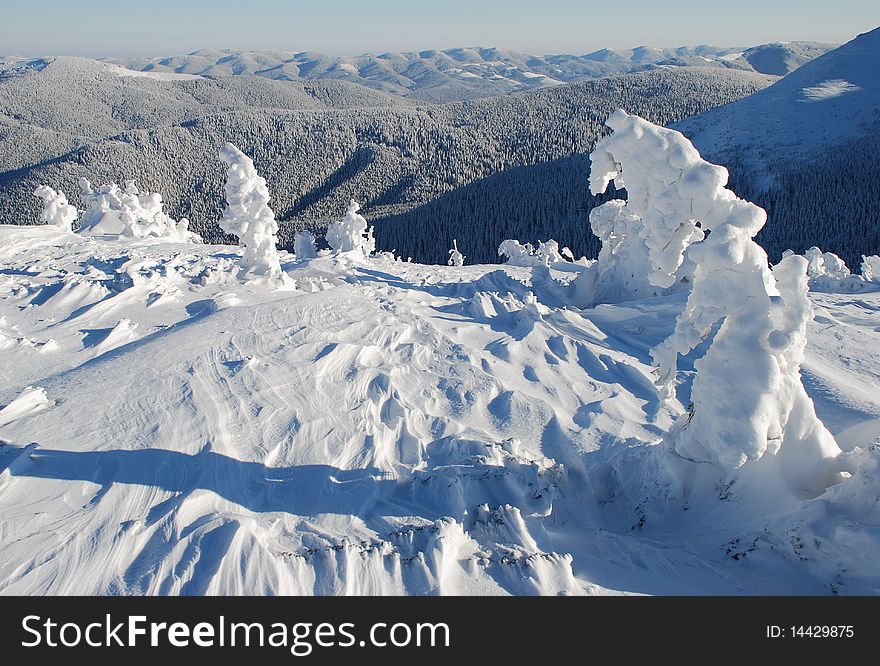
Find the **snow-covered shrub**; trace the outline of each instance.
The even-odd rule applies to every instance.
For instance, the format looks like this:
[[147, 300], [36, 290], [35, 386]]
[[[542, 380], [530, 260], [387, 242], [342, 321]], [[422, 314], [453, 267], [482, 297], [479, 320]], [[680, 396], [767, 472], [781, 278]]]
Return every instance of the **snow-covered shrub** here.
[[66, 231], [71, 231], [72, 226], [78, 215], [76, 208], [68, 203], [65, 194], [45, 185], [41, 185], [33, 192], [34, 196], [43, 199], [43, 208], [40, 215], [40, 220], [48, 225], [57, 227]]
[[578, 286], [585, 279], [595, 279], [590, 293], [590, 300], [594, 302], [618, 302], [635, 299], [656, 296], [661, 290], [647, 281], [644, 267], [651, 265], [649, 251], [641, 235], [642, 220], [628, 209], [626, 202], [619, 200], [613, 200], [593, 209], [589, 217], [592, 231], [603, 243], [592, 273], [587, 273], [577, 279]]
[[[809, 289], [815, 292], [838, 293], [853, 293], [867, 290], [870, 291], [876, 288], [869, 279], [862, 276], [852, 274], [842, 259], [834, 253], [828, 252], [822, 252], [820, 248], [814, 246], [805, 252]], [[783, 254], [783, 258], [794, 254], [791, 250], [786, 250]]]
[[[657, 126], [619, 109], [605, 122], [615, 132], [600, 141], [591, 154], [590, 186], [594, 195], [604, 192], [613, 180], [617, 189], [626, 188], [628, 198], [625, 203], [612, 201], [592, 212], [590, 218], [595, 233], [612, 247], [597, 264], [598, 278], [605, 293], [618, 291], [633, 296], [664, 292], [689, 277], [684, 252], [690, 244], [703, 238], [703, 232], [697, 224], [711, 200], [701, 200], [701, 192], [712, 191], [727, 182], [727, 172], [724, 168], [704, 162], [689, 141], [678, 132]], [[628, 274], [625, 286], [613, 287], [613, 280]]]
[[880, 256], [876, 255], [866, 256], [867, 255], [862, 255], [861, 274], [862, 278], [867, 281], [880, 283]]
[[528, 267], [539, 266], [549, 266], [555, 263], [567, 261], [574, 258], [571, 251], [567, 246], [560, 251], [558, 244], [555, 240], [541, 241], [536, 249], [531, 243], [521, 244], [518, 240], [508, 239], [501, 243], [498, 249], [498, 255], [506, 258], [505, 263], [508, 265]]
[[457, 240], [453, 238], [453, 247], [449, 250], [449, 254], [448, 265], [453, 266], [460, 267], [464, 265], [465, 257], [459, 250], [457, 246]]
[[360, 210], [360, 204], [354, 200], [351, 200], [345, 215], [342, 219], [331, 223], [328, 227], [326, 234], [326, 239], [332, 250], [336, 252], [348, 252], [357, 250], [368, 256], [375, 251], [375, 243], [372, 226], [368, 229], [367, 220], [357, 212]]
[[220, 149], [220, 159], [228, 165], [225, 189], [227, 206], [220, 221], [221, 228], [226, 232], [237, 236], [243, 252], [240, 262], [244, 274], [259, 278], [279, 279], [282, 271], [276, 246], [278, 226], [273, 212], [268, 205], [270, 196], [265, 179], [259, 176], [251, 159], [230, 142]]
[[315, 236], [306, 229], [297, 233], [294, 238], [294, 252], [298, 260], [312, 259], [317, 256], [315, 241]]
[[189, 221], [184, 218], [176, 222], [164, 212], [162, 198], [158, 193], [142, 192], [138, 189], [134, 180], [126, 181], [124, 189], [112, 182], [95, 190], [89, 180], [80, 177], [81, 198], [88, 207], [82, 218], [78, 233], [88, 235], [115, 236], [129, 238], [155, 238], [175, 242], [200, 242], [201, 238], [188, 230]]
[[843, 260], [835, 254], [830, 252], [823, 252], [817, 247], [814, 246], [805, 252], [805, 256], [808, 262], [807, 275], [810, 280], [826, 276], [834, 279], [841, 280], [847, 278], [851, 273]]
[[[599, 192], [625, 168], [631, 201], [607, 207], [596, 222], [614, 244], [613, 227], [622, 223], [634, 242], [616, 246], [618, 257], [644, 257], [643, 242], [651, 261], [646, 281], [663, 288], [673, 285], [683, 266], [692, 274], [692, 291], [670, 337], [651, 351], [660, 371], [660, 389], [668, 401], [674, 400], [678, 358], [709, 342], [704, 355], [693, 364], [696, 370], [690, 397], [691, 405], [668, 433], [667, 441], [682, 457], [731, 469], [774, 453], [794, 493], [815, 494], [826, 488], [834, 473], [828, 461], [840, 452], [832, 436], [816, 416], [813, 405], [802, 386], [799, 372], [811, 310], [807, 295], [806, 262], [802, 257], [787, 257], [771, 273], [765, 251], [752, 239], [766, 222], [766, 211], [726, 190], [727, 170], [704, 161], [684, 136], [618, 111], [608, 121], [616, 133], [600, 144], [594, 157], [593, 192]], [[710, 234], [702, 240], [696, 221]], [[632, 265], [634, 273], [645, 268]]]

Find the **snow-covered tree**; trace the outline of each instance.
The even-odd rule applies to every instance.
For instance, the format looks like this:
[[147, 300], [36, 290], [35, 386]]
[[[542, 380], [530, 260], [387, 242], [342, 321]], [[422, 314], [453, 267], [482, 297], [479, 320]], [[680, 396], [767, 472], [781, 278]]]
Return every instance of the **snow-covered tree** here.
[[540, 242], [536, 249], [531, 243], [521, 244], [518, 240], [508, 239], [501, 243], [498, 249], [498, 255], [506, 258], [505, 264], [524, 267], [543, 266], [548, 267], [555, 263], [568, 261], [574, 258], [570, 249], [566, 247], [560, 251], [557, 241], [552, 239]]
[[[685, 137], [678, 132], [661, 127], [618, 109], [605, 123], [615, 131], [599, 142], [591, 154], [590, 186], [593, 194], [604, 193], [612, 181], [618, 189], [626, 188], [628, 198], [625, 203], [615, 200], [595, 209], [590, 217], [594, 232], [603, 240], [603, 254], [597, 264], [598, 278], [605, 291], [612, 291], [611, 284], [625, 272], [629, 274], [625, 284], [617, 285], [620, 292], [634, 296], [667, 291], [689, 276], [684, 260], [685, 251], [690, 244], [703, 238], [703, 232], [696, 222], [704, 211], [695, 206], [702, 190], [711, 191], [727, 181], [726, 169], [701, 161], [696, 150]], [[610, 247], [604, 252], [606, 239]]]
[[315, 236], [310, 232], [306, 230], [302, 230], [295, 235], [294, 240], [294, 252], [298, 260], [315, 258], [317, 255], [315, 243]]
[[[874, 289], [871, 280], [859, 275], [852, 274], [842, 258], [831, 252], [823, 252], [817, 247], [813, 246], [805, 252], [804, 256], [807, 262], [807, 273], [809, 289], [815, 292], [844, 293], [852, 293]], [[783, 258], [794, 255], [793, 251], [787, 250], [782, 253]]]
[[127, 181], [124, 188], [120, 188], [114, 181], [95, 190], [89, 180], [80, 177], [81, 198], [88, 207], [82, 218], [78, 233], [88, 235], [115, 236], [140, 239], [147, 238], [155, 238], [175, 242], [200, 242], [201, 238], [188, 230], [189, 221], [184, 218], [177, 222], [164, 212], [162, 197], [159, 193], [142, 192], [138, 189], [134, 180]]
[[457, 239], [453, 239], [453, 247], [449, 250], [449, 254], [448, 265], [453, 266], [460, 267], [464, 265], [465, 257], [459, 250], [457, 246]]
[[[799, 372], [811, 310], [807, 294], [806, 261], [801, 257], [788, 257], [771, 273], [765, 251], [752, 239], [766, 222], [766, 211], [726, 190], [727, 171], [704, 161], [685, 137], [618, 110], [608, 121], [615, 133], [598, 145], [593, 157], [592, 191], [597, 192], [625, 172], [630, 201], [607, 208], [608, 216], [597, 219], [603, 229], [623, 223], [626, 234], [632, 232], [633, 255], [644, 256], [643, 242], [651, 262], [646, 278], [654, 286], [672, 287], [684, 266], [691, 273], [692, 288], [684, 310], [678, 316], [673, 334], [651, 352], [660, 371], [660, 388], [667, 401], [674, 401], [678, 358], [708, 342], [704, 355], [693, 363], [696, 370], [690, 396], [691, 405], [666, 438], [680, 456], [730, 469], [774, 453], [794, 493], [807, 494], [821, 493], [834, 476], [831, 460], [840, 452], [832, 436], [816, 416], [813, 406], [802, 385]], [[711, 232], [702, 240], [701, 228]]]
[[880, 283], [880, 256], [876, 255], [866, 256], [867, 255], [862, 255], [861, 274], [864, 280], [871, 282], [876, 282]]
[[282, 273], [276, 244], [278, 227], [274, 213], [268, 204], [270, 196], [265, 179], [259, 176], [251, 159], [230, 142], [220, 149], [220, 159], [228, 166], [225, 190], [227, 206], [220, 221], [221, 228], [226, 232], [237, 236], [243, 252], [240, 262], [243, 273], [254, 278], [280, 279]]
[[375, 250], [375, 242], [371, 227], [369, 231], [366, 219], [358, 213], [360, 205], [357, 201], [351, 200], [345, 215], [342, 219], [331, 223], [328, 227], [326, 234], [326, 239], [332, 250], [339, 252], [361, 251], [366, 257]]
[[66, 231], [71, 231], [72, 225], [77, 217], [78, 213], [75, 207], [69, 204], [64, 193], [53, 189], [45, 185], [41, 185], [32, 193], [43, 200], [43, 208], [40, 215], [40, 220], [49, 225], [57, 227]]
[[806, 251], [804, 255], [808, 262], [807, 275], [810, 280], [823, 277], [828, 277], [839, 280], [847, 278], [851, 274], [849, 269], [843, 260], [835, 254], [830, 252], [823, 252], [820, 248], [813, 246]]

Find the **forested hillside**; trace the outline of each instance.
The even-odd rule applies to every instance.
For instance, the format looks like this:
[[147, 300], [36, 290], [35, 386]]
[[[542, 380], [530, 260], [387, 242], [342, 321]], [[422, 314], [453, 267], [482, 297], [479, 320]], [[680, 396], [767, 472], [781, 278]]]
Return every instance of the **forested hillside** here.
[[[79, 206], [77, 179], [84, 177], [97, 184], [135, 179], [142, 188], [162, 193], [171, 216], [191, 219], [191, 228], [210, 241], [226, 240], [216, 223], [221, 211], [223, 169], [215, 158], [217, 147], [230, 140], [251, 156], [269, 183], [273, 208], [282, 224], [281, 241], [289, 245], [294, 231], [306, 227], [320, 230], [332, 219], [341, 215], [352, 197], [364, 204], [364, 214], [376, 223], [381, 245], [424, 261], [443, 256], [456, 228], [509, 223], [511, 232], [498, 232], [502, 239], [520, 231], [524, 241], [536, 239], [550, 229], [565, 243], [565, 226], [585, 226], [578, 234], [586, 238], [586, 217], [575, 214], [589, 207], [581, 175], [566, 174], [570, 186], [545, 192], [523, 167], [538, 165], [536, 173], [553, 173], [553, 163], [587, 153], [603, 132], [602, 121], [619, 106], [659, 123], [668, 123], [745, 96], [769, 84], [773, 79], [751, 72], [717, 68], [663, 68], [530, 92], [443, 105], [420, 105], [343, 81], [287, 82], [246, 76], [168, 81], [120, 75], [102, 63], [80, 59], [59, 59], [0, 81], [1, 150], [4, 171], [0, 176], [0, 222], [36, 222], [38, 203], [30, 194], [41, 183], [54, 183]], [[420, 225], [432, 230], [415, 248], [414, 218], [398, 216], [472, 183], [478, 183], [428, 208], [419, 208]], [[521, 175], [531, 180], [533, 196], [521, 200]], [[495, 188], [474, 199], [472, 194], [493, 183], [504, 183], [511, 191]], [[537, 223], [535, 211], [551, 211]], [[475, 244], [464, 234], [458, 238], [465, 245]], [[455, 209], [462, 196], [468, 208]]]

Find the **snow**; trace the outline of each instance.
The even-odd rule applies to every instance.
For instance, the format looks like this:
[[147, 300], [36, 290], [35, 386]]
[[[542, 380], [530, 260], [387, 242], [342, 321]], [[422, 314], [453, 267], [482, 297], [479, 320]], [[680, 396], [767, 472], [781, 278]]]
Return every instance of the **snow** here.
[[[687, 276], [688, 268], [684, 262], [685, 251], [690, 244], [703, 238], [703, 233], [696, 223], [711, 207], [719, 187], [728, 181], [725, 168], [704, 162], [690, 142], [678, 132], [657, 126], [618, 109], [605, 123], [615, 132], [599, 142], [591, 154], [590, 188], [593, 194], [604, 192], [613, 180], [618, 189], [626, 188], [628, 196], [625, 204], [610, 202], [590, 212], [596, 234], [604, 240], [613, 235], [619, 246], [613, 252], [623, 255], [634, 274], [629, 290], [638, 291], [657, 286], [657, 293], [672, 288]], [[615, 270], [614, 262], [599, 262], [600, 269]]]
[[294, 252], [297, 258], [301, 260], [315, 258], [317, 255], [315, 241], [315, 237], [311, 232], [304, 230], [297, 233], [294, 238]]
[[876, 257], [866, 259], [862, 277], [853, 276], [835, 255], [813, 248], [806, 257], [789, 254], [772, 269], [754, 237], [766, 221], [766, 212], [727, 189], [727, 170], [706, 162], [683, 136], [618, 110], [607, 122], [614, 132], [595, 147], [590, 187], [597, 194], [613, 181], [630, 195], [599, 208], [590, 221], [604, 245], [598, 261], [578, 260], [552, 239], [533, 246], [508, 239], [499, 249], [507, 265], [465, 265], [454, 241], [450, 267], [413, 264], [375, 250], [375, 241], [356, 201], [326, 232], [331, 251], [315, 252], [312, 234], [298, 234], [295, 255], [277, 249], [268, 189], [247, 156], [229, 143], [219, 153], [228, 167], [223, 228], [241, 239], [238, 247], [200, 244], [161, 212], [161, 198], [135, 187], [82, 185], [89, 209], [77, 234], [64, 225], [0, 226], [0, 532], [4, 537], [0, 594], [27, 594], [857, 594], [880, 594], [880, 394], [880, 289], [848, 294], [810, 290], [810, 274], [873, 286]]
[[270, 197], [265, 179], [259, 176], [251, 159], [229, 142], [220, 151], [220, 159], [228, 166], [225, 189], [227, 204], [220, 222], [221, 228], [227, 233], [237, 236], [244, 251], [240, 262], [242, 275], [249, 280], [266, 280], [277, 283], [282, 280], [277, 248], [276, 250], [278, 225], [273, 212], [268, 205]]
[[453, 245], [449, 252], [449, 258], [447, 264], [450, 266], [455, 266], [459, 267], [464, 265], [465, 257], [459, 250], [457, 244], [457, 240], [453, 238]]
[[867, 256], [863, 255], [861, 269], [862, 277], [867, 281], [876, 283], [880, 283], [880, 256], [876, 255]]
[[[651, 349], [669, 336], [685, 303], [684, 293], [580, 309], [545, 304], [536, 270], [548, 270], [555, 280], [572, 279], [570, 261], [545, 267], [425, 266], [376, 257], [355, 263], [333, 254], [302, 261], [279, 251], [279, 265], [300, 287], [285, 292], [234, 277], [244, 248], [73, 234], [45, 226], [0, 227], [0, 341], [0, 405], [0, 523], [4, 536], [0, 593], [114, 594], [600, 594], [627, 592], [671, 594], [878, 593], [876, 444], [880, 441], [879, 295], [814, 294], [817, 322], [795, 317], [786, 330], [808, 328], [802, 373], [819, 415], [847, 445], [841, 463], [852, 477], [807, 500], [782, 492], [765, 459], [731, 472], [682, 458], [660, 443], [683, 408], [662, 403], [653, 384]], [[51, 339], [55, 349], [44, 353], [38, 343]]]
[[164, 213], [162, 197], [159, 193], [140, 192], [134, 180], [127, 181], [124, 188], [120, 188], [116, 183], [107, 184], [95, 190], [89, 180], [80, 177], [81, 197], [88, 207], [83, 216], [77, 232], [81, 234], [111, 237], [144, 238], [159, 238], [175, 242], [200, 242], [200, 238], [188, 230], [188, 220], [184, 219], [176, 221]]
[[22, 418], [35, 414], [50, 407], [54, 404], [47, 396], [45, 389], [38, 387], [27, 386], [20, 395], [2, 409], [0, 409], [0, 426], [4, 426]]
[[764, 90], [738, 101], [685, 120], [673, 126], [690, 137], [702, 154], [712, 157], [742, 153], [755, 154], [759, 163], [752, 166], [772, 176], [771, 164], [783, 153], [787, 161], [815, 154], [825, 147], [853, 139], [870, 130], [876, 122], [876, 110], [880, 105], [880, 70], [877, 66], [877, 55], [880, 51], [880, 28], [876, 28], [835, 49], [808, 62]]
[[846, 94], [861, 91], [860, 87], [841, 79], [835, 79], [822, 82], [815, 86], [805, 87], [802, 91], [806, 101], [821, 101], [837, 97]]
[[690, 287], [687, 302], [677, 318], [674, 332], [650, 352], [659, 370], [659, 386], [666, 403], [677, 404], [678, 361], [702, 346], [684, 410], [663, 441], [687, 460], [711, 463], [729, 471], [771, 457], [781, 478], [777, 481], [797, 497], [817, 496], [838, 480], [836, 458], [841, 451], [817, 415], [800, 379], [807, 322], [813, 317], [807, 297], [807, 259], [788, 255], [771, 273], [765, 252], [753, 239], [767, 219], [766, 211], [726, 189], [727, 169], [706, 162], [683, 135], [618, 110], [606, 121], [615, 132], [598, 143], [591, 155], [591, 191], [602, 194], [613, 179], [617, 188], [627, 188], [628, 200], [609, 202], [591, 212], [591, 223], [605, 246], [593, 269], [606, 296], [612, 279], [622, 279], [617, 289], [631, 298], [647, 287]]
[[67, 231], [71, 231], [72, 226], [78, 215], [77, 210], [68, 203], [66, 196], [63, 192], [57, 192], [48, 186], [42, 185], [37, 188], [34, 192], [34, 196], [41, 198], [43, 201], [43, 209], [40, 216], [40, 221]]
[[536, 266], [550, 266], [557, 263], [572, 260], [570, 248], [560, 249], [558, 243], [553, 239], [540, 242], [536, 249], [531, 243], [521, 244], [518, 240], [508, 239], [499, 244], [498, 255], [506, 258], [506, 265], [527, 267]]
[[375, 250], [375, 244], [372, 238], [372, 228], [369, 229], [365, 218], [359, 214], [360, 204], [354, 200], [351, 200], [344, 217], [340, 220], [331, 222], [326, 233], [326, 239], [332, 250], [339, 252], [353, 252], [367, 256]]
[[[820, 248], [813, 246], [805, 252], [806, 263], [806, 270], [810, 290], [814, 292], [856, 293], [880, 289], [877, 278], [880, 261], [877, 256], [863, 257], [861, 268], [862, 275], [853, 275], [842, 259], [832, 252], [823, 252]], [[783, 254], [784, 258], [794, 254], [791, 250], [787, 250]]]
[[159, 71], [149, 71], [133, 70], [116, 64], [104, 62], [103, 65], [109, 70], [118, 76], [146, 78], [162, 81], [182, 81], [203, 79], [203, 77], [198, 75], [193, 74]]

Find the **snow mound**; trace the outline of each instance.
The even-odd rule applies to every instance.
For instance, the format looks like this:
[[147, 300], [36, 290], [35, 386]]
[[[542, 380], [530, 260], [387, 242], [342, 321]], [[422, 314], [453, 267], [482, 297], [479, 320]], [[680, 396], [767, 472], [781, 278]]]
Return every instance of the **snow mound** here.
[[0, 412], [0, 426], [4, 426], [18, 420], [38, 413], [54, 405], [53, 401], [49, 399], [44, 388], [28, 386], [22, 391], [20, 395], [7, 405]]

